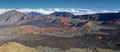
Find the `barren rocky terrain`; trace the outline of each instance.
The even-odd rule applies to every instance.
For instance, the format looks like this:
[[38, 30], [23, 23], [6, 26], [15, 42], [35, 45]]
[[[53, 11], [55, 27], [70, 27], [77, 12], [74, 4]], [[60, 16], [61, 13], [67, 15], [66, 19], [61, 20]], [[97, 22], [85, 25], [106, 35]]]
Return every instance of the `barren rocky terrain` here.
[[[10, 10], [12, 11], [9, 11], [0, 15], [0, 51], [5, 52], [116, 52], [114, 51], [119, 52], [120, 50], [120, 17], [119, 13], [105, 13], [85, 15], [75, 15], [68, 12], [55, 12], [51, 14], [47, 15], [45, 15], [38, 13], [24, 13], [14, 10]], [[35, 14], [37, 15], [32, 15]], [[111, 18], [108, 18], [109, 17]]]

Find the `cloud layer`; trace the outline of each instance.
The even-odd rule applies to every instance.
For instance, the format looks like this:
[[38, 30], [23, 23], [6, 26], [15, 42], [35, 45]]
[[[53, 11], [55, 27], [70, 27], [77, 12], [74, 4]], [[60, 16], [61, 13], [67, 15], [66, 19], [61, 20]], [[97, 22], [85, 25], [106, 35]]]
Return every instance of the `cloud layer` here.
[[120, 10], [114, 10], [100, 9], [79, 9], [65, 8], [49, 8], [45, 9], [41, 8], [37, 9], [23, 8], [25, 9], [0, 9], [0, 14], [4, 13], [10, 10], [16, 10], [22, 12], [28, 13], [29, 12], [38, 12], [44, 14], [49, 14], [55, 12], [70, 12], [76, 15], [90, 14], [99, 13], [116, 13], [120, 11]]

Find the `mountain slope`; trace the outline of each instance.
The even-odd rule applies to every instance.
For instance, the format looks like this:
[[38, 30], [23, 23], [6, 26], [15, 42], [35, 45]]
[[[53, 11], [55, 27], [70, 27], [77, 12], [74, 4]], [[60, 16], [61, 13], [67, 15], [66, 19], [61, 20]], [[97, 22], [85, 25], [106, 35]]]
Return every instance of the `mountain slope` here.
[[26, 14], [30, 15], [29, 16], [31, 20], [39, 20], [42, 15], [43, 17], [43, 14], [36, 12], [30, 12]]
[[87, 31], [85, 32], [89, 31], [88, 32], [94, 31], [98, 31], [99, 29], [99, 27], [93, 23], [91, 22], [85, 22], [87, 23], [83, 24], [84, 25], [80, 27], [80, 31]]
[[105, 25], [116, 26], [118, 26], [119, 28], [120, 24], [120, 21], [105, 21], [101, 24]]
[[109, 21], [120, 20], [120, 13], [97, 13], [95, 14], [82, 15], [77, 15], [72, 18], [75, 18], [87, 20], [92, 20], [97, 21], [95, 20], [100, 21]]
[[53, 12], [55, 13], [51, 13], [50, 16], [62, 17], [70, 17], [70, 18], [74, 16], [75, 15], [69, 12]]
[[24, 17], [26, 14], [19, 12], [15, 10], [11, 10], [9, 11], [8, 11], [0, 15], [0, 25], [2, 25], [13, 24], [21, 20], [24, 20]]
[[0, 46], [0, 52], [36, 52], [35, 48], [31, 48], [18, 43], [14, 42], [10, 42], [5, 44], [4, 44]]

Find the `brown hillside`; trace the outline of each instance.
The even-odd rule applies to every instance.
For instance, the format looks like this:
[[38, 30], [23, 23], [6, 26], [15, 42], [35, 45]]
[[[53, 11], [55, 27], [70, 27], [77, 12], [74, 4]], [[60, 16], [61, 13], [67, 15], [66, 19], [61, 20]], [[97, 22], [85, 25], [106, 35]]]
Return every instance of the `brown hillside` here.
[[82, 31], [90, 31], [88, 32], [93, 31], [95, 31], [93, 30], [98, 31], [99, 29], [99, 27], [95, 24], [91, 22], [84, 22], [86, 23], [82, 26], [81, 26], [79, 30]]
[[22, 25], [24, 26], [20, 26], [9, 28], [7, 28], [0, 30], [1, 35], [2, 34], [6, 33], [7, 34], [15, 34], [13, 33], [18, 34], [39, 34], [40, 33], [51, 32], [59, 30], [55, 27], [40, 27], [27, 25]]
[[68, 32], [76, 30], [85, 31], [89, 32], [92, 31], [98, 31], [99, 29], [99, 27], [91, 22], [85, 22], [87, 23], [83, 24], [83, 26], [79, 27], [70, 27], [72, 28], [66, 27], [41, 27], [29, 25], [18, 26], [10, 28], [7, 28], [0, 30], [1, 35], [2, 34], [35, 34], [46, 33], [59, 32]]

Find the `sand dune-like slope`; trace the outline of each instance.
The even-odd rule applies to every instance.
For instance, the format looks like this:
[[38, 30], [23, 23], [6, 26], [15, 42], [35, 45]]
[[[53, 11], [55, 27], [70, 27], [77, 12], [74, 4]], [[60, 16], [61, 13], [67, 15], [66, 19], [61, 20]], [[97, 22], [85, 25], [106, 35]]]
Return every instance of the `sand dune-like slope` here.
[[87, 32], [94, 31], [98, 31], [99, 29], [99, 27], [95, 24], [91, 22], [87, 22], [82, 26], [80, 27], [80, 31], [89, 31]]
[[9, 42], [0, 46], [0, 52], [36, 52], [35, 48], [31, 48], [18, 43], [14, 42]]

